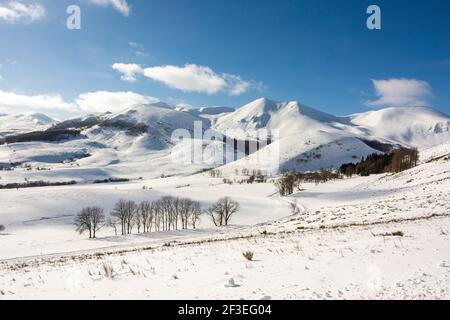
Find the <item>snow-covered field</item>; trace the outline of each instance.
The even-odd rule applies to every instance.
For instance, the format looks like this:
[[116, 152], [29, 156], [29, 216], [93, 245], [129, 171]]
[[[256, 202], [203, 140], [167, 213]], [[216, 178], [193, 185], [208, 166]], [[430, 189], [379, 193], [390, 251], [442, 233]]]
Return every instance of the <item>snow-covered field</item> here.
[[[296, 232], [289, 234], [264, 235], [241, 239], [184, 245], [180, 242], [169, 246], [157, 246], [122, 254], [81, 256], [72, 258], [45, 258], [24, 262], [3, 262], [1, 266], [0, 285], [2, 298], [13, 299], [141, 299], [354, 299], [449, 299], [450, 273], [449, 241], [450, 219], [446, 217], [427, 220], [374, 226], [319, 230], [312, 232]], [[405, 237], [386, 237], [373, 235], [399, 230], [404, 231]], [[249, 249], [254, 253], [254, 261], [246, 261], [241, 254]]]
[[[386, 298], [449, 299], [450, 292], [450, 160], [439, 159], [399, 174], [352, 178], [315, 185], [303, 185], [304, 190], [287, 199], [278, 198], [272, 184], [227, 185], [204, 174], [192, 176], [107, 185], [87, 185], [33, 189], [2, 191], [4, 208], [1, 218], [6, 222], [7, 232], [1, 235], [0, 295], [7, 299], [32, 298], [83, 298], [218, 299], [323, 299]], [[224, 194], [231, 196], [242, 204], [242, 210], [237, 214], [232, 226], [226, 229], [214, 229], [205, 217], [199, 231], [189, 231], [114, 237], [111, 230], [103, 229], [98, 240], [86, 240], [75, 233], [71, 222], [77, 209], [94, 202], [110, 208], [116, 199], [123, 197], [137, 200], [154, 198], [163, 194], [190, 196], [206, 205]], [[290, 215], [288, 202], [302, 203], [306, 210], [296, 215]], [[242, 254], [248, 250], [254, 253], [254, 261], [247, 261]], [[153, 189], [143, 191], [142, 184]]]
[[[75, 214], [85, 206], [101, 206], [108, 213], [119, 199], [142, 201], [152, 201], [166, 195], [191, 198], [201, 202], [204, 209], [227, 194], [241, 204], [241, 213], [235, 217], [233, 228], [240, 228], [284, 217], [291, 213], [287, 203], [271, 196], [275, 191], [272, 184], [244, 185], [236, 184], [232, 185], [224, 184], [221, 179], [210, 178], [205, 176], [197, 176], [161, 179], [131, 183], [84, 185], [6, 190], [2, 190], [2, 204], [3, 210], [0, 216], [7, 229], [7, 234], [1, 237], [2, 245], [0, 249], [0, 255], [2, 259], [75, 251], [87, 249], [129, 245], [152, 242], [159, 239], [175, 238], [182, 236], [211, 234], [219, 231], [210, 229], [214, 226], [205, 216], [200, 220], [200, 231], [181, 231], [158, 235], [132, 235], [125, 238], [115, 238], [113, 230], [106, 227], [98, 232], [98, 241], [90, 241], [76, 233], [73, 224]], [[143, 186], [149, 188], [144, 191]]]

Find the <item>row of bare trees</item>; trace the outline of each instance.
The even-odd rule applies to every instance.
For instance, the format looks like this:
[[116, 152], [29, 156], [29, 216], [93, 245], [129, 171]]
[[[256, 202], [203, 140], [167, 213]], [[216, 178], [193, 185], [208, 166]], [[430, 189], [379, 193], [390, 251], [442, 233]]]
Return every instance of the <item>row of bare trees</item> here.
[[338, 172], [334, 172], [329, 169], [323, 169], [319, 171], [302, 173], [303, 172], [286, 172], [279, 178], [274, 182], [275, 187], [281, 196], [287, 196], [293, 194], [296, 190], [300, 190], [301, 183], [316, 183], [314, 184], [324, 183], [328, 181], [342, 178], [342, 175]]
[[221, 199], [204, 212], [202, 211], [200, 203], [187, 198], [182, 198], [167, 196], [153, 202], [145, 201], [138, 203], [127, 200], [119, 200], [114, 206], [107, 220], [103, 209], [99, 207], [88, 207], [81, 210], [76, 216], [75, 220], [76, 230], [81, 234], [88, 232], [90, 238], [96, 238], [96, 232], [106, 225], [113, 228], [116, 236], [120, 233], [123, 235], [131, 234], [135, 229], [139, 233], [157, 232], [192, 228], [196, 229], [198, 222], [205, 212], [211, 219], [215, 226], [227, 226], [235, 213], [239, 211], [239, 203], [227, 197]]
[[190, 226], [195, 229], [202, 213], [200, 203], [187, 198], [180, 198], [167, 196], [153, 202], [145, 201], [138, 204], [133, 201], [119, 200], [114, 207], [108, 220], [108, 225], [114, 228], [117, 235], [119, 229], [122, 235], [131, 234], [135, 227], [138, 233], [145, 232], [143, 233], [175, 230], [186, 229]]

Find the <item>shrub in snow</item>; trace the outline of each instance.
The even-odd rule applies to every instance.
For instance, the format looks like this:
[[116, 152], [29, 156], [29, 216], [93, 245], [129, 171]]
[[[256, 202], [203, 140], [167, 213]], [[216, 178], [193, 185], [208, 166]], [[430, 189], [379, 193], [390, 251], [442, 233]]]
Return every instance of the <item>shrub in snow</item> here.
[[243, 255], [248, 261], [252, 261], [253, 259], [254, 253], [250, 251], [247, 251], [243, 253]]
[[4, 231], [5, 230], [5, 226], [4, 225], [0, 225], [0, 232]]
[[112, 265], [111, 264], [107, 262], [103, 262], [102, 267], [104, 275], [107, 279], [112, 280], [114, 277], [114, 269]]

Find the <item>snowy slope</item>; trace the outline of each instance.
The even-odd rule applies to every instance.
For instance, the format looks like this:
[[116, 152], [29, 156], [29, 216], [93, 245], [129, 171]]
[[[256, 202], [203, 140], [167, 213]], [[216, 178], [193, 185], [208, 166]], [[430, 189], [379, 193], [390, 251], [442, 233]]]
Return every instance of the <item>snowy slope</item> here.
[[46, 129], [57, 121], [41, 113], [26, 113], [28, 114], [8, 115], [0, 114], [0, 137], [8, 135], [33, 131], [42, 130]]
[[450, 140], [448, 141], [436, 146], [422, 150], [421, 149], [420, 156], [420, 161], [423, 163], [439, 160], [448, 157], [446, 158], [450, 159]]
[[352, 132], [351, 125], [347, 124], [337, 117], [302, 105], [296, 101], [288, 102], [276, 102], [266, 99], [259, 99], [249, 104], [244, 106], [233, 113], [225, 115], [219, 118], [213, 128], [217, 130], [239, 138], [257, 138], [255, 131], [263, 129], [278, 130], [279, 140], [247, 158], [226, 166], [225, 170], [228, 169], [232, 170], [245, 168], [256, 169], [261, 162], [268, 163], [273, 163], [272, 156], [279, 153], [280, 166], [278, 171], [289, 170], [306, 171], [338, 166], [343, 163], [359, 160], [361, 157], [378, 151], [363, 143], [360, 139], [374, 140], [370, 136], [360, 132], [356, 133]]
[[[213, 127], [219, 131], [243, 131], [248, 132], [252, 130], [263, 129], [279, 129], [282, 137], [290, 135], [303, 133], [306, 131], [318, 131], [326, 127], [330, 127], [330, 124], [339, 120], [335, 117], [302, 105], [295, 101], [289, 102], [276, 102], [265, 98], [261, 98], [250, 103], [238, 109], [234, 112], [223, 116], [219, 118]], [[240, 135], [236, 134], [237, 138]]]
[[[274, 184], [228, 185], [205, 175], [159, 179], [119, 185], [84, 185], [67, 187], [5, 191], [4, 210], [0, 214], [8, 232], [1, 234], [0, 262], [0, 287], [6, 299], [58, 298], [63, 299], [135, 298], [172, 299], [374, 299], [449, 299], [450, 201], [450, 160], [440, 160], [435, 163], [428, 163], [398, 174], [387, 174], [337, 180], [318, 185], [304, 184], [304, 190], [288, 198], [281, 199], [274, 195]], [[77, 234], [72, 226], [73, 214], [84, 205], [100, 205], [109, 210], [117, 199], [150, 200], [165, 194], [191, 197], [207, 205], [225, 194], [239, 200], [243, 207], [234, 220], [240, 225], [222, 229], [212, 228], [206, 216], [198, 230], [114, 236], [113, 229], [103, 227], [97, 240], [89, 240]], [[290, 215], [289, 200], [304, 205], [306, 210], [300, 214]], [[254, 261], [246, 261], [241, 254], [249, 249], [254, 253]], [[103, 270], [110, 264], [113, 275], [109, 277]], [[154, 189], [142, 190], [143, 183]], [[401, 231], [402, 236], [392, 235]]]
[[425, 148], [434, 146], [450, 140], [450, 118], [446, 115], [427, 107], [407, 107], [403, 108], [390, 108], [353, 115], [348, 118], [351, 123], [360, 127], [372, 136], [376, 136], [391, 141], [414, 147]]
[[54, 142], [38, 142], [16, 143], [0, 146], [0, 166], [6, 166], [10, 163], [31, 164], [33, 168], [42, 167], [51, 167], [51, 171], [17, 170], [3, 174], [3, 181], [14, 182], [25, 179], [36, 180], [62, 181], [71, 180], [91, 182], [95, 180], [117, 177], [133, 179], [140, 177], [156, 177], [161, 175], [186, 174], [195, 172], [211, 166], [210, 164], [183, 165], [178, 162], [173, 161], [172, 151], [179, 153], [179, 149], [173, 149], [176, 143], [171, 138], [173, 131], [179, 129], [183, 129], [192, 134], [195, 122], [200, 122], [205, 130], [210, 126], [209, 120], [185, 112], [179, 111], [164, 103], [134, 106], [121, 112], [87, 116], [82, 118], [72, 119], [59, 123], [52, 128], [60, 129], [81, 130], [80, 135], [76, 138]]
[[373, 149], [375, 145], [367, 142], [376, 142], [393, 146], [419, 147], [420, 149], [437, 145], [450, 140], [450, 117], [429, 108], [392, 108], [353, 115], [348, 117], [337, 117], [305, 106], [295, 101], [287, 102], [276, 102], [263, 98], [252, 102], [238, 109], [234, 112], [219, 117], [213, 126], [217, 130], [239, 138], [256, 138], [255, 131], [263, 129], [279, 130], [279, 139], [277, 144], [271, 145], [249, 157], [227, 166], [226, 169], [257, 168], [250, 163], [271, 162], [268, 158], [270, 154], [279, 152], [280, 170], [296, 170], [305, 171], [338, 166], [343, 163], [356, 161], [369, 154], [381, 151]]
[[[209, 128], [209, 121], [186, 112], [176, 110], [167, 104], [161, 103], [157, 103], [149, 105], [141, 105], [135, 106], [118, 113], [105, 115], [103, 117], [103, 123], [93, 127], [86, 131], [86, 135], [92, 140], [103, 143], [107, 142], [109, 146], [113, 146], [122, 150], [128, 149], [128, 152], [135, 153], [144, 152], [150, 150], [161, 150], [166, 149], [171, 146], [171, 137], [173, 132], [178, 129], [185, 129], [192, 133], [194, 129], [194, 124], [196, 121], [201, 122], [204, 128]], [[129, 132], [128, 137], [125, 137], [124, 132]], [[120, 135], [124, 139], [117, 139]]]
[[[261, 98], [233, 111], [226, 107], [191, 109], [170, 106], [162, 102], [146, 105], [136, 105], [121, 112], [87, 116], [58, 123], [51, 128], [80, 130], [80, 135], [73, 139], [56, 142], [27, 142], [0, 146], [0, 165], [12, 163], [30, 163], [34, 165], [48, 165], [57, 172], [17, 172], [17, 179], [28, 177], [58, 179], [58, 173], [65, 177], [78, 177], [82, 180], [93, 180], [100, 177], [118, 176], [122, 177], [139, 176], [152, 176], [193, 173], [206, 168], [214, 167], [215, 150], [222, 150], [221, 142], [203, 141], [205, 163], [189, 164], [192, 141], [186, 140], [179, 144], [170, 138], [176, 129], [184, 129], [192, 135], [195, 121], [201, 123], [203, 130], [211, 129], [234, 138], [254, 140], [258, 139], [258, 130], [278, 130], [274, 143], [247, 157], [226, 165], [223, 169], [233, 172], [237, 169], [259, 169], [276, 173], [285, 170], [310, 171], [339, 166], [343, 163], [354, 162], [370, 154], [381, 151], [371, 141], [394, 146], [414, 146], [423, 149], [436, 146], [450, 140], [450, 117], [429, 108], [391, 108], [343, 117], [337, 117], [303, 105], [296, 101], [278, 102]], [[10, 132], [42, 130], [53, 124], [53, 120], [40, 114], [23, 116], [0, 116], [0, 128]], [[10, 179], [15, 180], [15, 174], [6, 174]], [[242, 149], [238, 154], [241, 159], [245, 155]], [[233, 146], [228, 146], [226, 150], [233, 153]]]

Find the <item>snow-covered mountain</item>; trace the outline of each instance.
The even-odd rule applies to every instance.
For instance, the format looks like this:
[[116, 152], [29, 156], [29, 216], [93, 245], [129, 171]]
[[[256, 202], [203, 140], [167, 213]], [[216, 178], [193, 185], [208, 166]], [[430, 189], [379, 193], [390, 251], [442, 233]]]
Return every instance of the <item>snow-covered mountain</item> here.
[[27, 132], [46, 129], [57, 122], [57, 121], [41, 113], [28, 113], [26, 114], [10, 115], [4, 114], [0, 114], [0, 137], [12, 134]]
[[390, 108], [353, 115], [347, 118], [351, 123], [361, 128], [361, 130], [370, 135], [407, 146], [422, 148], [432, 147], [450, 140], [450, 117], [431, 108], [423, 107], [405, 107], [403, 108]]
[[242, 107], [231, 113], [226, 114], [219, 118], [214, 126], [217, 131], [236, 131], [237, 136], [240, 132], [244, 132], [249, 136], [253, 130], [262, 129], [279, 129], [282, 137], [307, 131], [318, 131], [331, 124], [338, 121], [336, 117], [313, 109], [302, 105], [296, 101], [286, 102], [276, 102], [265, 98], [261, 98], [250, 103]]
[[250, 162], [256, 162], [254, 158], [264, 158], [276, 148], [280, 154], [280, 170], [316, 170], [327, 167], [336, 166], [344, 162], [352, 162], [371, 153], [382, 151], [387, 146], [400, 146], [426, 148], [434, 146], [450, 140], [450, 118], [434, 109], [424, 107], [408, 108], [391, 108], [353, 115], [346, 117], [337, 117], [305, 106], [295, 101], [287, 102], [276, 102], [263, 98], [252, 102], [238, 109], [234, 112], [220, 117], [214, 125], [215, 129], [242, 138], [242, 135], [249, 137], [258, 129], [278, 129], [280, 138], [277, 144], [271, 145], [245, 159], [229, 165], [230, 168], [251, 166]]
[[[74, 134], [68, 138], [65, 134], [58, 141], [30, 141], [0, 146], [0, 163], [54, 163], [70, 162], [70, 177], [76, 177], [87, 171], [95, 176], [115, 176], [175, 174], [193, 172], [213, 166], [214, 151], [223, 147], [223, 141], [211, 140], [202, 142], [207, 163], [190, 164], [192, 139], [176, 142], [171, 140], [172, 133], [177, 129], [185, 129], [192, 134], [195, 122], [201, 122], [203, 130], [209, 129], [240, 140], [257, 140], [257, 130], [264, 129], [278, 130], [279, 134], [270, 144], [242, 159], [226, 164], [222, 170], [251, 169], [260, 169], [260, 163], [273, 163], [273, 154], [278, 155], [279, 170], [294, 170], [305, 171], [338, 166], [344, 163], [357, 161], [362, 157], [375, 152], [383, 152], [386, 148], [402, 146], [428, 148], [450, 141], [450, 117], [429, 108], [392, 108], [341, 117], [325, 113], [303, 105], [296, 101], [278, 102], [262, 98], [236, 109], [222, 107], [218, 108], [188, 109], [176, 107], [163, 103], [133, 106], [121, 112], [87, 116], [56, 123], [43, 115], [12, 116], [0, 117], [1, 128], [10, 134], [41, 130], [67, 130]], [[227, 152], [233, 152], [233, 146], [228, 146]], [[184, 160], [183, 164], [174, 160]], [[240, 156], [244, 155], [241, 149]]]

